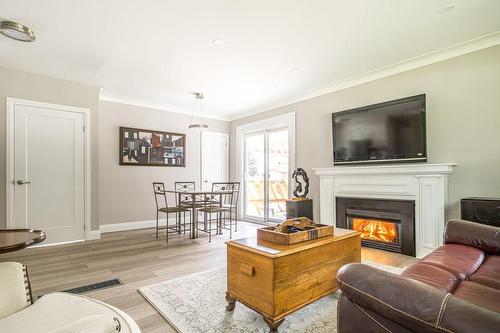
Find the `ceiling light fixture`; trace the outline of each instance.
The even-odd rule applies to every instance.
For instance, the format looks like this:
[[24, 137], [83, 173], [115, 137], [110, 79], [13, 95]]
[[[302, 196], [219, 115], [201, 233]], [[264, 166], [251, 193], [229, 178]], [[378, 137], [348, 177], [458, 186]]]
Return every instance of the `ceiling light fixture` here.
[[442, 14], [446, 14], [454, 10], [456, 6], [455, 4], [449, 4], [447, 5], [446, 5], [440, 8], [439, 13]]
[[289, 72], [294, 75], [296, 75], [300, 73], [300, 70], [296, 69], [291, 69]]
[[198, 92], [195, 92], [191, 93], [195, 96], [195, 100], [194, 102], [192, 115], [191, 122], [188, 127], [190, 130], [202, 132], [201, 131], [208, 129], [208, 125], [205, 122], [205, 116], [204, 112], [203, 103], [204, 96], [202, 93]]
[[224, 44], [224, 41], [221, 39], [214, 39], [213, 42], [213, 44], [218, 46]]
[[0, 21], [0, 33], [7, 37], [14, 39], [18, 41], [27, 42], [34, 42], [36, 39], [34, 33], [30, 28], [19, 23], [14, 22], [10, 21]]

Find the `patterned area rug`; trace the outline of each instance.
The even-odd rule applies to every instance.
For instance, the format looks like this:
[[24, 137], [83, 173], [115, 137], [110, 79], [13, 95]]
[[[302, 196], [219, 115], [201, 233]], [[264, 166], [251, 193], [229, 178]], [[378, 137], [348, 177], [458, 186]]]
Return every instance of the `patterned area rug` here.
[[[226, 303], [225, 299], [226, 285], [226, 268], [220, 268], [183, 277], [140, 288], [139, 291], [176, 330], [182, 333], [195, 333], [199, 332], [208, 333], [228, 332], [233, 333], [269, 333], [269, 328], [260, 315], [238, 302], [234, 312], [225, 312]], [[279, 332], [296, 333], [336, 333], [336, 313], [338, 292], [321, 299], [288, 316], [279, 328]], [[400, 268], [380, 264], [365, 260], [364, 263], [395, 274], [400, 273]]]

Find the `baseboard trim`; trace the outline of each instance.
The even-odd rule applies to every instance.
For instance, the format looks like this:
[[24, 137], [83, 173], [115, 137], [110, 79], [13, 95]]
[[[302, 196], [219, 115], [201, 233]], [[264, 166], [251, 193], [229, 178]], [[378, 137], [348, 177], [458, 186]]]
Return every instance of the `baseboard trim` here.
[[99, 230], [92, 230], [91, 229], [89, 237], [90, 236], [89, 240], [93, 240], [100, 239], [101, 237], [101, 231]]
[[[133, 230], [149, 228], [154, 228], [156, 225], [156, 220], [145, 220], [143, 221], [135, 221], [118, 223], [110, 224], [102, 224], [100, 227], [100, 234], [113, 232]], [[165, 219], [160, 219], [159, 222], [160, 226], [165, 226]], [[175, 224], [175, 218], [169, 218], [169, 224]]]

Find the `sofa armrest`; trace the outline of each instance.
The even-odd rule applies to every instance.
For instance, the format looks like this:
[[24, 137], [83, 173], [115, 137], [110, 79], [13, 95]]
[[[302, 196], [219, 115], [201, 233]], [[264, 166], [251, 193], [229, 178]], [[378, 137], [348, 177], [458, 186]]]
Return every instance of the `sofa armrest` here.
[[120, 322], [118, 318], [107, 315], [94, 315], [85, 317], [50, 332], [51, 333], [117, 333], [121, 332], [121, 326]]
[[450, 220], [445, 227], [444, 242], [446, 244], [452, 243], [461, 244], [481, 249], [489, 254], [500, 255], [500, 228], [462, 220]]
[[337, 276], [342, 293], [353, 303], [360, 307], [368, 309], [404, 327], [413, 332], [440, 332], [448, 330], [456, 332], [495, 332], [500, 326], [500, 314], [465, 301], [424, 283], [398, 275], [389, 273], [364, 264], [349, 264], [340, 269]]

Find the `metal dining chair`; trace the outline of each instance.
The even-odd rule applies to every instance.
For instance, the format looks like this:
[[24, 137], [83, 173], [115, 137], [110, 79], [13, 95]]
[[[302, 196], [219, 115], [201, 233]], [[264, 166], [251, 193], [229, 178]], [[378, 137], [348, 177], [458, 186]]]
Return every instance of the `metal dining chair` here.
[[240, 182], [233, 182], [233, 192], [234, 190], [233, 198], [233, 202], [231, 206], [230, 207], [232, 210], [232, 214], [234, 214], [235, 230], [235, 232], [237, 232], [238, 222], [238, 205], [240, 193]]
[[233, 193], [231, 199], [231, 203], [226, 196], [225, 201], [221, 203], [221, 207], [230, 208], [232, 221], [234, 221], [235, 229], [234, 231], [237, 232], [237, 221], [238, 203], [240, 191], [240, 182], [213, 182], [212, 185], [212, 192], [217, 192], [222, 190], [222, 191], [226, 188], [231, 188]]
[[[216, 234], [222, 234], [222, 229], [226, 229], [230, 231], [230, 238], [232, 238], [232, 219], [231, 208], [234, 191], [234, 183], [212, 183], [212, 193], [205, 195], [204, 207], [199, 209], [198, 211], [203, 213], [203, 229], [198, 228], [199, 231], [207, 232], [209, 235], [209, 242], [211, 242], [212, 231], [216, 230]], [[226, 228], [222, 223], [229, 219], [229, 228]], [[216, 224], [216, 229], [212, 228], [212, 222], [215, 220]], [[216, 215], [215, 219], [213, 219], [212, 214]], [[229, 218], [225, 215], [228, 214]], [[215, 194], [219, 192], [221, 194]]]
[[[186, 220], [185, 213], [190, 211], [189, 209], [181, 206], [169, 207], [167, 197], [165, 190], [165, 186], [163, 182], [153, 182], [153, 186], [156, 208], [156, 238], [158, 238], [159, 230], [160, 230], [159, 223], [159, 212], [167, 214], [166, 223], [166, 241], [168, 243], [169, 233], [174, 233], [181, 234], [181, 212], [183, 215], [183, 233], [187, 232], [186, 231]], [[169, 213], [175, 213], [176, 219], [176, 223], [175, 227], [169, 227]], [[174, 231], [169, 231], [169, 229], [172, 230]]]

